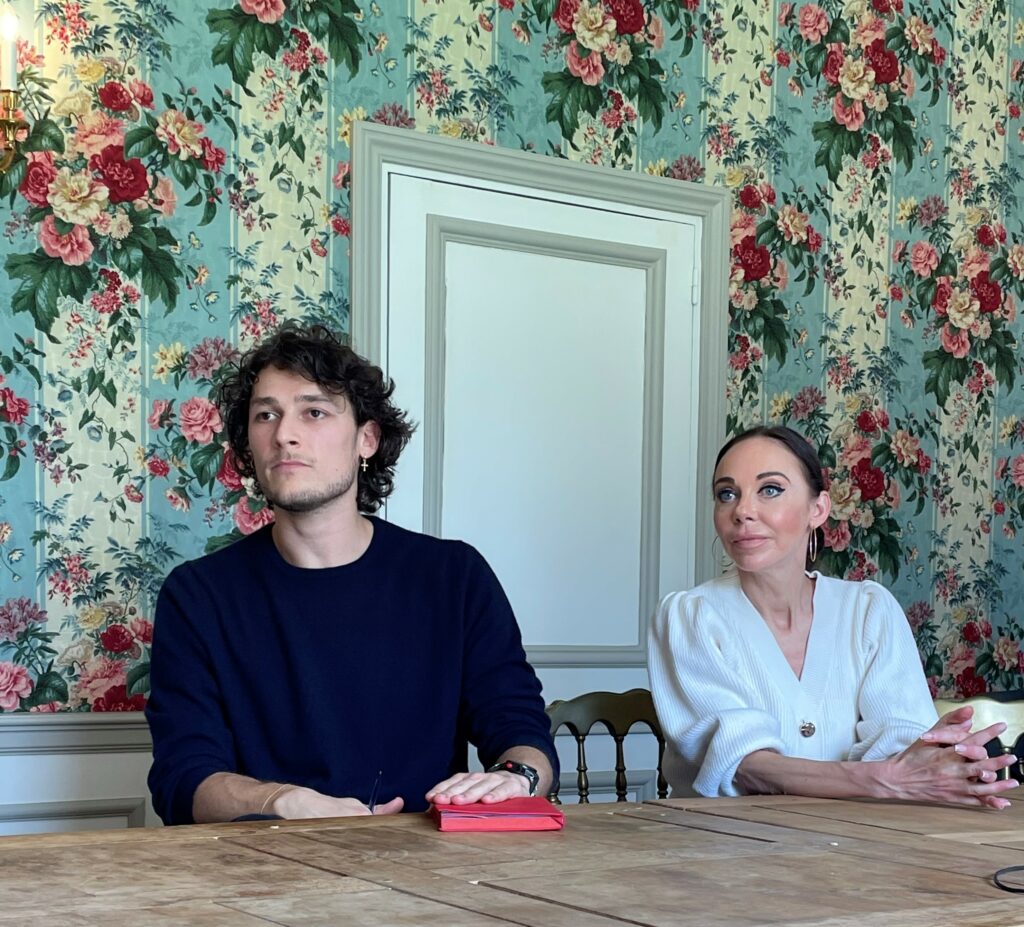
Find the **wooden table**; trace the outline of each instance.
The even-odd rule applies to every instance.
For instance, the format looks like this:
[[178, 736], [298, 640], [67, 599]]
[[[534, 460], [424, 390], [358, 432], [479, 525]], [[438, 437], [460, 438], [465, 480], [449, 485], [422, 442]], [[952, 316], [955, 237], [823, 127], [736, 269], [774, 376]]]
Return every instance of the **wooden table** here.
[[567, 827], [561, 833], [440, 835], [425, 816], [337, 819], [324, 822], [259, 823], [0, 838], [0, 927], [171, 927], [242, 927], [340, 925], [611, 927], [624, 924], [714, 927], [758, 925], [929, 927], [1005, 927], [1024, 924], [1024, 896], [1000, 892], [989, 881], [997, 867], [1024, 863], [1024, 801], [1005, 812], [787, 797], [761, 797], [566, 807]]

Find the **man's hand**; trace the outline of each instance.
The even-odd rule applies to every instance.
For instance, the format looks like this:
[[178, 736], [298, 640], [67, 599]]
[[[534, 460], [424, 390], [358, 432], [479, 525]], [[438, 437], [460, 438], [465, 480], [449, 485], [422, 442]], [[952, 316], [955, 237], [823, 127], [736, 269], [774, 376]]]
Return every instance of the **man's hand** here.
[[492, 803], [514, 798], [529, 796], [529, 783], [524, 776], [504, 771], [490, 772], [481, 772], [459, 773], [437, 784], [426, 795], [426, 801], [438, 804], [468, 804], [476, 802]]
[[377, 805], [373, 811], [355, 798], [338, 798], [322, 794], [312, 789], [297, 786], [287, 788], [274, 798], [271, 807], [271, 812], [287, 819], [297, 819], [394, 814], [400, 812], [404, 803], [402, 798], [398, 797], [387, 803]]

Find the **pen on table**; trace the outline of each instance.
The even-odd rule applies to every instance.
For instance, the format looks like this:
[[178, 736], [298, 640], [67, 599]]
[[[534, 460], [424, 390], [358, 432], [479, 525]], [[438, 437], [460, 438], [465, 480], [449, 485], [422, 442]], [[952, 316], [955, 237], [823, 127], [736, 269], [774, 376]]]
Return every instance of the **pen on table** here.
[[380, 770], [373, 785], [368, 802], [368, 808], [371, 813], [374, 813], [382, 777], [382, 770]]

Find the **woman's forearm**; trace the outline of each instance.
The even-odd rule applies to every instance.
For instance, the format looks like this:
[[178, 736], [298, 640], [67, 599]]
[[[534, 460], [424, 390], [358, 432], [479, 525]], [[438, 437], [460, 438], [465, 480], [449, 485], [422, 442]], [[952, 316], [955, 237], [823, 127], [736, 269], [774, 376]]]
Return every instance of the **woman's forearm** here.
[[734, 783], [745, 794], [788, 794], [827, 798], [900, 798], [889, 779], [889, 762], [822, 761], [783, 756], [773, 750], [758, 750], [745, 757], [738, 768]]

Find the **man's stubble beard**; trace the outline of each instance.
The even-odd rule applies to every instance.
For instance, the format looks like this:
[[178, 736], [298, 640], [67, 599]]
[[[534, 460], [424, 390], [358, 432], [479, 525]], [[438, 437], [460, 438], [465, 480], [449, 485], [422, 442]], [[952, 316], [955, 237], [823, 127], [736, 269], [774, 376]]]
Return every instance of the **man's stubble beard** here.
[[277, 509], [295, 514], [309, 513], [325, 506], [349, 492], [355, 483], [355, 474], [354, 470], [344, 478], [321, 489], [312, 489], [298, 492], [291, 496], [285, 495], [279, 498], [265, 493], [268, 504]]

